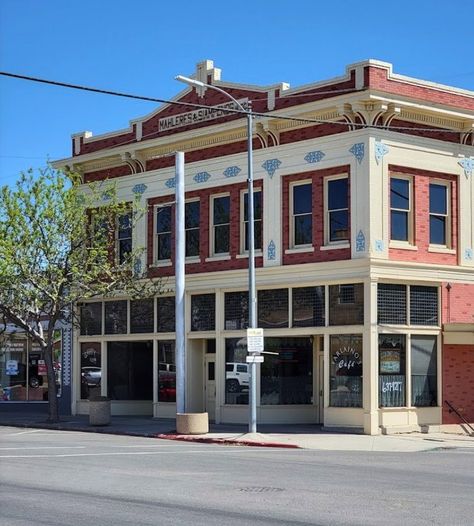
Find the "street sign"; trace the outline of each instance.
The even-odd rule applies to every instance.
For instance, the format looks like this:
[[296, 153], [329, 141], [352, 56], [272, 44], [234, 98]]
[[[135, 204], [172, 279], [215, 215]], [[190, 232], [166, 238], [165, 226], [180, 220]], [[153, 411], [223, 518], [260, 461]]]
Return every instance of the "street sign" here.
[[264, 361], [264, 357], [260, 355], [248, 355], [246, 358], [246, 362], [249, 363], [263, 363]]
[[264, 343], [263, 328], [247, 328], [247, 351], [249, 354], [256, 353], [261, 353], [264, 349]]

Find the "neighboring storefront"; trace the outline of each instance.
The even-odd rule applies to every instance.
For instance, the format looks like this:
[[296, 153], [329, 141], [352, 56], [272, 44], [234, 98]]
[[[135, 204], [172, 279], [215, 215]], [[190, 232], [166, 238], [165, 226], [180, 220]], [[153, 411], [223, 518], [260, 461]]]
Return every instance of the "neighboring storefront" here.
[[[26, 337], [25, 333], [9, 326], [0, 339], [0, 412], [19, 412], [23, 411], [46, 412], [49, 393], [46, 365], [43, 352], [37, 343]], [[70, 414], [70, 387], [71, 373], [70, 369], [71, 353], [71, 330], [64, 328], [58, 328], [54, 333], [53, 361], [57, 391], [61, 414]]]

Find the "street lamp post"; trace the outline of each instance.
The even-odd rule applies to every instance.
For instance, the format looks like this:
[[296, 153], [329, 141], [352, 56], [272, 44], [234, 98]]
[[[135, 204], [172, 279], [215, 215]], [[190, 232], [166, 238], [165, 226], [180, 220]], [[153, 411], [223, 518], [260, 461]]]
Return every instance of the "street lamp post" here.
[[[247, 151], [248, 173], [248, 235], [249, 247], [248, 270], [249, 294], [249, 328], [257, 328], [256, 304], [255, 263], [254, 222], [254, 205], [253, 182], [253, 147], [252, 143], [253, 133], [253, 123], [250, 102], [247, 109], [231, 95], [226, 91], [216, 86], [183, 76], [179, 75], [175, 79], [177, 80], [196, 87], [206, 87], [220, 92], [232, 100], [241, 111], [246, 114], [247, 122]], [[251, 362], [250, 367], [249, 398], [249, 433], [256, 433], [257, 427], [256, 404], [256, 362]]]

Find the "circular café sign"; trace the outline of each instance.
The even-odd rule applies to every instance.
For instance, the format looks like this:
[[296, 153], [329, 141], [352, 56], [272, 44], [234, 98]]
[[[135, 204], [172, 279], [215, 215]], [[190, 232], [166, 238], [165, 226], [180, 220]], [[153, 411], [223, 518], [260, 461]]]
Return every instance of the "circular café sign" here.
[[356, 370], [359, 371], [362, 365], [362, 357], [359, 351], [350, 346], [344, 346], [339, 349], [333, 354], [332, 359], [333, 363], [336, 367], [337, 373], [342, 374], [342, 369], [349, 374], [354, 374]]

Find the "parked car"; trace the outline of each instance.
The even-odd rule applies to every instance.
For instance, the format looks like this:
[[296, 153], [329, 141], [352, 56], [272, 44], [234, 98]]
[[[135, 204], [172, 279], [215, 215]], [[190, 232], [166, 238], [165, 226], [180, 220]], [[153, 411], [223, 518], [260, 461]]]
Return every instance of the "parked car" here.
[[86, 366], [81, 368], [81, 382], [89, 387], [95, 387], [100, 385], [101, 381], [101, 368], [92, 366]]
[[226, 393], [236, 393], [249, 388], [249, 367], [247, 363], [228, 362], [226, 365]]

